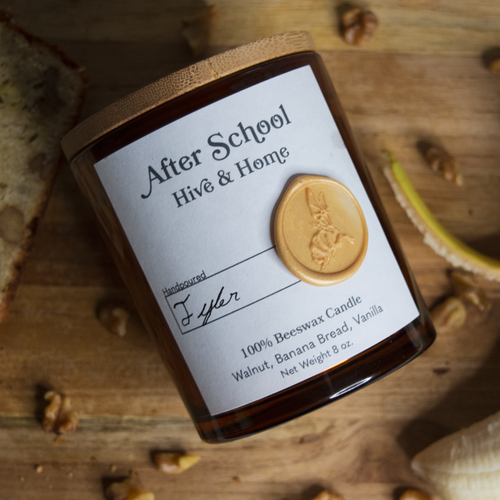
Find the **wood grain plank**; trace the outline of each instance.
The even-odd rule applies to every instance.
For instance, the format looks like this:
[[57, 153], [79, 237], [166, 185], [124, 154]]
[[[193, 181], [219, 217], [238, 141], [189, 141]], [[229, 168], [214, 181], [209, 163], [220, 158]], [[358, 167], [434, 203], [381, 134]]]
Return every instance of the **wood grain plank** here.
[[[491, 0], [457, 2], [453, 0], [430, 1], [426, 3], [395, 0], [373, 0], [368, 3], [363, 2], [364, 6], [371, 9], [378, 17], [380, 26], [374, 38], [366, 46], [366, 50], [380, 52], [443, 54], [479, 54], [484, 50], [499, 43], [499, 27], [498, 6]], [[214, 33], [214, 44], [227, 44], [235, 46], [274, 34], [291, 30], [305, 30], [311, 32], [319, 49], [346, 49], [346, 45], [340, 37], [339, 28], [339, 11], [346, 2], [339, 0], [334, 1], [324, 0], [292, 2], [257, 0], [235, 3], [231, 0], [214, 0], [218, 11], [217, 28]], [[238, 30], [233, 28], [237, 22]]]
[[[201, 443], [175, 388], [139, 318], [135, 315], [123, 340], [104, 330], [95, 317], [96, 305], [105, 298], [114, 297], [129, 301], [130, 297], [100, 237], [92, 215], [67, 165], [59, 176], [9, 317], [0, 327], [0, 499], [79, 500], [102, 498], [105, 481], [125, 476], [134, 468], [158, 499], [194, 500], [309, 500], [323, 488], [334, 488], [348, 500], [366, 497], [375, 500], [392, 500], [401, 486], [428, 487], [410, 472], [409, 458], [436, 439], [498, 411], [500, 368], [500, 285], [479, 279], [493, 301], [493, 310], [486, 314], [471, 310], [465, 327], [449, 335], [441, 335], [429, 351], [402, 369], [346, 399], [264, 433], [226, 445], [214, 446]], [[423, 243], [421, 236], [398, 205], [381, 171], [386, 161], [380, 151], [388, 147], [398, 156], [420, 193], [445, 226], [478, 249], [500, 258], [500, 167], [500, 106], [499, 79], [486, 71], [481, 54], [500, 43], [500, 6], [496, 0], [437, 0], [423, 3], [407, 0], [373, 0], [367, 5], [378, 14], [382, 27], [363, 50], [347, 47], [338, 34], [338, 11], [342, 1], [214, 0], [218, 12], [209, 55], [264, 36], [294, 29], [309, 29], [315, 38], [384, 203], [427, 303], [431, 306], [451, 290], [446, 274], [450, 266]], [[92, 85], [83, 112], [84, 117], [138, 88], [195, 61], [181, 36], [181, 19], [203, 5], [201, 0], [174, 1], [92, 0], [14, 0], [10, 3], [20, 24], [59, 46], [88, 69]], [[68, 394], [82, 417], [79, 429], [59, 443], [41, 430], [39, 419], [44, 388], [54, 388]], [[422, 140], [443, 145], [457, 160], [466, 180], [463, 189], [447, 184], [429, 171], [418, 147]], [[198, 452], [203, 461], [182, 476], [162, 476], [152, 465], [151, 452], [159, 449]], [[34, 471], [37, 464], [43, 464], [42, 474]]]

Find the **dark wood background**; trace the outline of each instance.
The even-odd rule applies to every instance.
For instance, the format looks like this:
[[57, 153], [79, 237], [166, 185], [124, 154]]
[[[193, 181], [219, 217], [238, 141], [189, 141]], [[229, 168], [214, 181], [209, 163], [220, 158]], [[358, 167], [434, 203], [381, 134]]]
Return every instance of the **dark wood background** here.
[[[12, 500], [103, 499], [103, 485], [109, 478], [125, 476], [134, 468], [157, 499], [194, 500], [309, 500], [324, 487], [334, 488], [347, 499], [392, 500], [402, 486], [427, 486], [412, 474], [409, 464], [413, 455], [438, 438], [500, 410], [500, 284], [479, 279], [494, 303], [489, 314], [472, 311], [464, 328], [439, 338], [428, 352], [391, 376], [337, 403], [262, 434], [226, 445], [206, 445], [199, 440], [172, 382], [138, 317], [133, 317], [126, 337], [117, 338], [102, 328], [94, 315], [97, 304], [106, 297], [130, 299], [67, 164], [63, 166], [9, 315], [0, 328], [0, 498]], [[500, 77], [487, 72], [484, 62], [500, 48], [500, 3], [496, 0], [376, 0], [360, 3], [373, 9], [381, 23], [375, 38], [362, 49], [347, 47], [338, 34], [340, 2], [333, 0], [212, 0], [218, 10], [208, 55], [272, 34], [299, 29], [311, 32], [325, 61], [388, 212], [429, 307], [450, 291], [447, 276], [449, 265], [429, 249], [397, 203], [382, 173], [384, 147], [394, 152], [437, 217], [453, 233], [493, 257], [500, 258]], [[18, 24], [58, 46], [87, 69], [91, 82], [83, 117], [150, 82], [196, 61], [181, 35], [181, 21], [203, 5], [200, 0], [13, 0], [0, 6], [12, 8]], [[41, 398], [47, 387], [69, 394], [82, 419], [78, 431], [58, 443], [41, 429], [37, 414], [43, 406]], [[465, 181], [462, 189], [447, 183], [428, 170], [418, 146], [423, 140], [444, 146], [456, 159]], [[176, 478], [163, 475], [152, 466], [152, 450], [183, 450], [202, 455], [200, 464]], [[44, 466], [41, 473], [34, 472], [37, 464]]]

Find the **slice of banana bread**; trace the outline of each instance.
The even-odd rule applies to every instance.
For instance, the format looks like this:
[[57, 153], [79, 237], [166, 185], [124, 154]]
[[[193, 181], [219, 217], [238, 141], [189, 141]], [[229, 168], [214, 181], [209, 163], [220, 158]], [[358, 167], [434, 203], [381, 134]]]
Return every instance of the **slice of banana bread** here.
[[54, 47], [27, 33], [16, 25], [8, 12], [0, 12], [0, 323], [5, 317], [10, 303], [14, 297], [23, 264], [28, 253], [38, 220], [42, 215], [58, 170], [61, 155], [60, 140], [76, 122], [87, 86], [86, 74], [82, 68], [70, 61]]

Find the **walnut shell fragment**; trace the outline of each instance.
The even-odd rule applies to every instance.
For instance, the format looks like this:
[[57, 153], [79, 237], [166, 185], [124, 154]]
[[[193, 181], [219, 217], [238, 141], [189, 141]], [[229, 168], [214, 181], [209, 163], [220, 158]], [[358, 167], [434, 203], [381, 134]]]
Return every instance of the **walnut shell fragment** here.
[[155, 500], [154, 494], [144, 489], [139, 479], [135, 477], [131, 477], [124, 480], [124, 481], [112, 483], [106, 490], [106, 498], [109, 500]]
[[370, 11], [363, 11], [359, 8], [352, 8], [344, 13], [341, 18], [344, 40], [349, 44], [355, 46], [361, 45], [371, 39], [375, 32], [379, 24], [376, 16]]
[[48, 391], [43, 398], [50, 402], [44, 411], [44, 418], [42, 424], [42, 428], [47, 432], [54, 432], [60, 434], [65, 434], [76, 431], [79, 421], [78, 414], [73, 410], [70, 399], [67, 397], [63, 397], [55, 391]]
[[199, 10], [189, 17], [182, 19], [183, 28], [182, 33], [183, 36], [186, 40], [194, 56], [197, 57], [201, 56], [209, 44], [212, 28], [213, 19], [215, 14], [215, 6], [211, 5]]
[[157, 453], [154, 457], [155, 463], [159, 470], [167, 474], [180, 474], [197, 463], [202, 458], [198, 455], [192, 455], [176, 453]]
[[438, 173], [446, 180], [454, 183], [460, 187], [463, 183], [462, 175], [458, 172], [454, 158], [442, 149], [436, 147], [432, 147], [427, 150], [425, 157], [432, 170]]

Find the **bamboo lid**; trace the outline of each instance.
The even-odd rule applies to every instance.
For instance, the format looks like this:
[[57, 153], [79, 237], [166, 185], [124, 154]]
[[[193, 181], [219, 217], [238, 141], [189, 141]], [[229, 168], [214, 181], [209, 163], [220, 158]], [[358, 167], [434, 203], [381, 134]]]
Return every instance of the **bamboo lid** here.
[[105, 108], [82, 122], [67, 134], [63, 139], [61, 144], [66, 158], [70, 161], [84, 149], [103, 136], [129, 121], [164, 103], [202, 86], [250, 67], [276, 58], [295, 53], [316, 50], [314, 42], [310, 34], [306, 32], [289, 32], [260, 40], [228, 51], [199, 62], [161, 79], [127, 96]]

